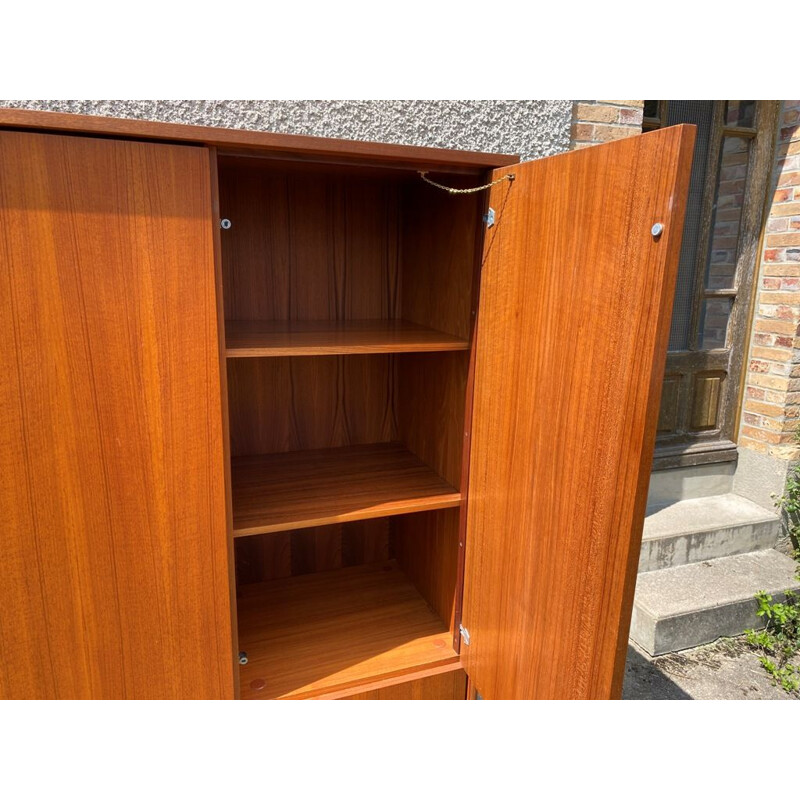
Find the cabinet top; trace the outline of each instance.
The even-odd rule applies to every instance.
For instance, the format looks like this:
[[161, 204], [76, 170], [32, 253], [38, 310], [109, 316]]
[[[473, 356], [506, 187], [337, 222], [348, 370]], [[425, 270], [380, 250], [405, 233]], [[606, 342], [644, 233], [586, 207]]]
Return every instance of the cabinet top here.
[[517, 163], [519, 156], [437, 148], [402, 145], [236, 129], [211, 127], [55, 112], [14, 109], [0, 109], [0, 127], [52, 132], [75, 133], [176, 143], [187, 143], [215, 146], [226, 152], [257, 152], [301, 159], [318, 160], [454, 172], [476, 172]]

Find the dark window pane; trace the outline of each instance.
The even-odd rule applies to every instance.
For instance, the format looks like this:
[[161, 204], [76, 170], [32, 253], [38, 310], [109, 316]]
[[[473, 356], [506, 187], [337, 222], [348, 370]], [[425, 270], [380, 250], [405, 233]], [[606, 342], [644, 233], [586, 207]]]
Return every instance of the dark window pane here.
[[699, 349], [705, 350], [720, 349], [726, 346], [728, 322], [732, 308], [733, 298], [727, 297], [711, 297], [704, 301], [701, 315]]
[[720, 157], [718, 185], [717, 185], [708, 262], [706, 272], [706, 289], [731, 289], [735, 287], [736, 267], [741, 220], [743, 208], [751, 140], [737, 137], [724, 137]]
[[648, 118], [658, 118], [658, 108], [659, 100], [644, 100], [644, 117]]
[[669, 351], [688, 350], [695, 283], [697, 254], [703, 205], [703, 197], [706, 181], [706, 171], [714, 105], [712, 101], [668, 101], [666, 125], [689, 123], [697, 126], [697, 135], [686, 211], [669, 342]]
[[756, 101], [752, 100], [740, 100], [736, 101], [727, 101], [725, 118], [727, 126], [744, 127], [753, 128], [755, 123], [755, 115]]

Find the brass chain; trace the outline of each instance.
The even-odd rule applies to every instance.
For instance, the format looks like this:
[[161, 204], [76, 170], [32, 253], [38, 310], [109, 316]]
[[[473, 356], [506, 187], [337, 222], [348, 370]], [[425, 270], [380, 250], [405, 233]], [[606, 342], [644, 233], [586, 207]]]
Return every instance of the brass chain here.
[[488, 184], [476, 187], [460, 189], [446, 186], [433, 181], [427, 177], [428, 171], [419, 171], [419, 174], [423, 181], [435, 187], [452, 194], [467, 194], [482, 191], [490, 188], [506, 180], [512, 182], [516, 176], [512, 173], [507, 174]]

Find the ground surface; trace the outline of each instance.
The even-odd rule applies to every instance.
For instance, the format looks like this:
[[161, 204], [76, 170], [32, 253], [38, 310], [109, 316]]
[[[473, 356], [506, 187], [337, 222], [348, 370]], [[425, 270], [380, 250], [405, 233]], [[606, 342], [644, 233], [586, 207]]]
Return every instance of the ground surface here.
[[649, 657], [633, 645], [629, 644], [623, 699], [693, 699], [700, 700], [723, 699], [798, 699], [774, 685], [758, 661], [757, 655], [746, 644], [743, 638], [721, 640], [712, 644], [654, 658]]

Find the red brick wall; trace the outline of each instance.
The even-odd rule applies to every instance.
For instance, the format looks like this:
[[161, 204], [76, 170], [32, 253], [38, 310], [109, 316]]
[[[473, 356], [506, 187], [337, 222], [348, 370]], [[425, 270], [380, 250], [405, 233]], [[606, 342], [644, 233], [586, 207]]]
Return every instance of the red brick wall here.
[[570, 149], [577, 149], [642, 133], [643, 100], [580, 100], [573, 102]]
[[739, 446], [785, 459], [796, 459], [800, 452], [795, 436], [800, 416], [800, 100], [783, 101], [775, 160], [774, 191], [766, 223], [746, 380], [742, 420], [738, 442]]

